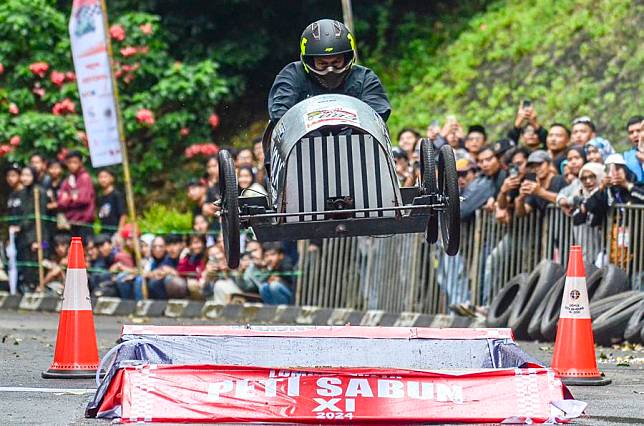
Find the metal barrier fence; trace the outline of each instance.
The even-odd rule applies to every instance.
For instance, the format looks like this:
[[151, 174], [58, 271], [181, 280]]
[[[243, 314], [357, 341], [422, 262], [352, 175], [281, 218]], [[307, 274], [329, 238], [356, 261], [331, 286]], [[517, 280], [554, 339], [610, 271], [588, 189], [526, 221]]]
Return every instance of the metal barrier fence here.
[[469, 302], [487, 305], [510, 278], [521, 272], [530, 272], [543, 258], [565, 264], [570, 244], [582, 244], [586, 263], [601, 265], [611, 262], [627, 270], [632, 288], [644, 290], [642, 279], [644, 272], [644, 249], [642, 239], [644, 228], [644, 206], [615, 206], [602, 226], [573, 225], [571, 218], [557, 208], [548, 208], [545, 213], [536, 212], [523, 218], [514, 217], [509, 224], [500, 224], [490, 212], [479, 210], [471, 221], [462, 223], [460, 253], [453, 257], [446, 256], [439, 245], [427, 245], [422, 234], [398, 235], [380, 238], [364, 237], [324, 240], [320, 248], [307, 241], [300, 242], [299, 276], [295, 304], [325, 307], [362, 309], [378, 309], [394, 312], [446, 313], [450, 304]]

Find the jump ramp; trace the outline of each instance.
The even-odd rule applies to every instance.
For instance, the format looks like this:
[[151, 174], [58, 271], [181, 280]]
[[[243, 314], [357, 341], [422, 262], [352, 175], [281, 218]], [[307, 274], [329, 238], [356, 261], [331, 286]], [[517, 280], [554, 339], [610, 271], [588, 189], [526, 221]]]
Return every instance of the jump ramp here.
[[449, 329], [382, 327], [286, 327], [264, 326], [229, 327], [221, 326], [124, 326], [119, 344], [106, 355], [102, 363], [107, 372], [86, 410], [87, 417], [117, 419], [124, 423], [141, 422], [182, 422], [379, 423], [494, 422], [521, 423], [566, 422], [580, 415], [586, 404], [574, 400], [552, 371], [543, 367], [515, 344], [510, 329]]

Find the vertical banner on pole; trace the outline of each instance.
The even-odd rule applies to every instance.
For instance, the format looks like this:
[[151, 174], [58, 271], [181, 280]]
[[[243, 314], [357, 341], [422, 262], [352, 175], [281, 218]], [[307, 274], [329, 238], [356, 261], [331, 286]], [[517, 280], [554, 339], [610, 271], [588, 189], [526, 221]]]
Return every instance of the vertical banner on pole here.
[[122, 163], [122, 155], [120, 141], [122, 137], [119, 133], [117, 102], [113, 85], [112, 73], [105, 27], [105, 21], [100, 0], [74, 0], [69, 26], [71, 45], [73, 58], [86, 132], [88, 139], [92, 165], [94, 168]]

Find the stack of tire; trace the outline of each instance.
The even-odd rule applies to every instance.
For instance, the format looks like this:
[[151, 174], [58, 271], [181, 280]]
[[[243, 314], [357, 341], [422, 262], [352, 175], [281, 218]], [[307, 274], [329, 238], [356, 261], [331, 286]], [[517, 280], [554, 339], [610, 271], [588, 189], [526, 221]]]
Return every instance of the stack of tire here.
[[[494, 299], [490, 307], [486, 321], [487, 327], [510, 327], [518, 340], [554, 341], [565, 284], [565, 273], [561, 266], [545, 259], [530, 273], [521, 273], [510, 279]], [[586, 265], [586, 276], [595, 343], [602, 345], [609, 345], [626, 340], [632, 343], [640, 342], [644, 343], [644, 292], [629, 290], [627, 275], [623, 270], [613, 265], [609, 265], [599, 269], [591, 265]]]

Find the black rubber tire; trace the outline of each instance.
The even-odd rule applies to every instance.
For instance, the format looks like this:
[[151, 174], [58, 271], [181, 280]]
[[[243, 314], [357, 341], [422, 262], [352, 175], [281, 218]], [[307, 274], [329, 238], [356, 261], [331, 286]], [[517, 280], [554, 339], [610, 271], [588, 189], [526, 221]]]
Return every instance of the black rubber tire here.
[[439, 151], [438, 176], [439, 193], [446, 197], [446, 205], [439, 215], [439, 220], [443, 245], [446, 254], [452, 256], [458, 254], [460, 243], [460, 194], [458, 184], [458, 180], [453, 149], [448, 145], [443, 145]]
[[638, 291], [628, 291], [624, 292], [609, 296], [609, 297], [597, 300], [590, 303], [590, 310], [591, 318], [595, 319], [616, 305], [620, 303], [630, 297], [639, 293]]
[[626, 272], [620, 268], [613, 265], [608, 265], [599, 269], [588, 278], [589, 299], [591, 302], [597, 300], [605, 298], [609, 296], [629, 290], [628, 278]]
[[540, 333], [544, 341], [554, 341], [557, 333], [557, 326], [565, 285], [565, 276], [562, 276], [555, 284], [552, 291], [546, 301], [542, 317], [540, 323]]
[[593, 321], [593, 331], [595, 342], [601, 345], [607, 346], [612, 344], [621, 342], [624, 338], [624, 334], [625, 328], [630, 318], [642, 305], [644, 298], [644, 292], [640, 292], [629, 297], [602, 314], [597, 319]]
[[534, 340], [546, 341], [545, 336], [541, 332], [541, 325], [548, 305], [548, 301], [551, 297], [555, 297], [559, 292], [559, 286], [562, 281], [565, 283], [565, 275], [556, 281], [548, 290], [543, 300], [539, 303], [535, 312], [530, 319], [527, 330], [529, 337]]
[[486, 320], [486, 326], [494, 328], [502, 327], [506, 327], [510, 315], [512, 311], [513, 303], [517, 295], [525, 284], [525, 282], [529, 274], [525, 273], [520, 273], [509, 280], [499, 293], [495, 296], [489, 309]]
[[[425, 195], [437, 193], [436, 162], [433, 143], [427, 139], [421, 139], [420, 154], [420, 158], [421, 192]], [[429, 217], [425, 232], [425, 239], [429, 244], [433, 244], [437, 242], [439, 229], [438, 220], [438, 214], [433, 210]]]
[[528, 326], [532, 317], [540, 304], [545, 303], [545, 297], [555, 283], [564, 273], [561, 265], [555, 263], [547, 260], [542, 260], [535, 269], [529, 276], [525, 285], [515, 299], [514, 306], [507, 325], [512, 328], [515, 338], [524, 340], [529, 338], [528, 331]]
[[221, 150], [218, 155], [219, 163], [221, 201], [221, 225], [226, 259], [230, 269], [235, 269], [239, 266], [240, 258], [240, 226], [238, 196], [238, 187], [234, 163], [231, 154], [226, 150]]
[[640, 305], [639, 309], [635, 311], [628, 321], [624, 335], [625, 340], [631, 343], [644, 343], [641, 337], [641, 333], [644, 328], [644, 301]]

